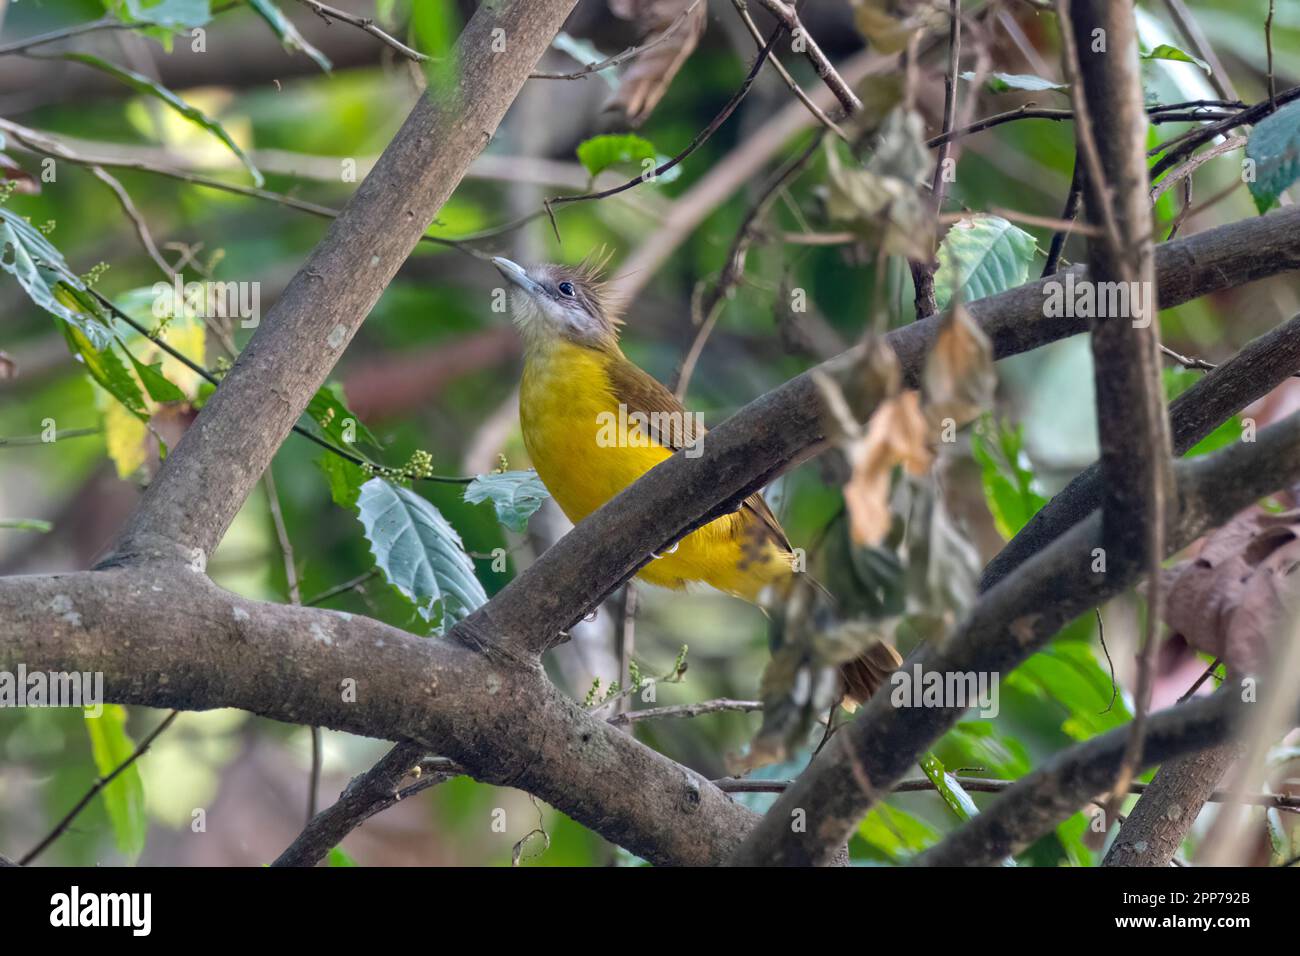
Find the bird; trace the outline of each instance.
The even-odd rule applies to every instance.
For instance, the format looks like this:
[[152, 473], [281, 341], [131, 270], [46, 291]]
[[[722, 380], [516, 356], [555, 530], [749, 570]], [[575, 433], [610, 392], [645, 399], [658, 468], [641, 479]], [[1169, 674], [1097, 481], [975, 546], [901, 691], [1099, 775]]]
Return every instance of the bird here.
[[[509, 309], [523, 343], [524, 363], [519, 396], [522, 437], [534, 469], [556, 503], [571, 521], [578, 523], [658, 464], [683, 448], [690, 452], [706, 431], [698, 416], [691, 414], [670, 390], [626, 357], [618, 341], [623, 319], [604, 279], [602, 257], [590, 256], [577, 265], [544, 264], [526, 268], [502, 256], [490, 259], [509, 286]], [[773, 595], [788, 593], [798, 568], [795, 552], [781, 524], [759, 492], [747, 497], [738, 509], [700, 527], [642, 567], [637, 577], [651, 584], [679, 591], [701, 583], [764, 608]], [[842, 689], [848, 702], [865, 702], [902, 660], [890, 645], [878, 641], [857, 658], [839, 667]]]

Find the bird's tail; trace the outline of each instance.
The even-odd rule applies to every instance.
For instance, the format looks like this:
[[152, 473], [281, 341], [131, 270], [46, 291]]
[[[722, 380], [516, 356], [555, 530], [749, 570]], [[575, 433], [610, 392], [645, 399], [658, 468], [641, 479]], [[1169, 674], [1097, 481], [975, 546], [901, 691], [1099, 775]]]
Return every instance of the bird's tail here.
[[[833, 595], [819, 582], [806, 573], [793, 573], [773, 587], [769, 594], [781, 603], [781, 608], [773, 615], [774, 635], [786, 640], [802, 630], [810, 634], [812, 646], [818, 646], [826, 656], [839, 659], [838, 670], [844, 705], [851, 711], [868, 700], [902, 663], [902, 658], [870, 622], [860, 619], [845, 620], [840, 613]], [[841, 655], [852, 655], [846, 660]]]

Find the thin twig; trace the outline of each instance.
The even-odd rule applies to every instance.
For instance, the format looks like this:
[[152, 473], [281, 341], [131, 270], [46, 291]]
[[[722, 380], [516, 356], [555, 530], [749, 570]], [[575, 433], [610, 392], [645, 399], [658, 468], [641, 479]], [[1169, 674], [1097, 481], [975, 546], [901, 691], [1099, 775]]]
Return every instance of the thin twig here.
[[1272, 36], [1272, 30], [1275, 8], [1275, 0], [1269, 0], [1269, 7], [1265, 25], [1265, 34], [1267, 54], [1267, 79], [1270, 105], [1276, 110], [1276, 86], [1274, 70], [1274, 60]]
[[316, 606], [337, 595], [359, 588], [380, 573], [378, 567], [369, 570], [348, 581], [330, 588], [302, 603], [309, 607]]
[[[32, 435], [10, 438], [0, 437], [0, 448], [49, 444], [42, 435]], [[103, 430], [101, 427], [89, 427], [91, 428], [71, 429], [55, 432], [53, 441], [57, 441], [67, 438], [73, 438], [101, 434]]]
[[58, 823], [51, 832], [26, 854], [17, 861], [20, 866], [26, 866], [38, 857], [46, 848], [67, 831], [74, 820], [95, 796], [146, 753], [156, 738], [168, 728], [180, 714], [179, 710], [172, 710], [165, 719], [138, 744], [132, 754], [105, 776], [97, 778], [91, 786], [76, 804]]
[[[801, 87], [776, 56], [772, 54], [770, 61], [773, 67], [786, 83], [791, 91], [817, 120], [845, 141], [849, 141], [849, 137], [811, 98]], [[761, 32], [755, 23], [746, 6], [747, 0], [732, 0], [735, 10], [760, 49], [764, 42]]]
[[19, 53], [35, 47], [96, 31], [130, 29], [134, 25], [111, 17], [104, 17], [97, 20], [57, 29], [49, 32], [0, 46], [0, 55]]
[[793, 37], [802, 37], [803, 53], [825, 84], [831, 91], [849, 116], [862, 111], [862, 104], [827, 58], [801, 21], [794, 7], [780, 0], [758, 0]]
[[[1227, 791], [1215, 791], [1208, 802], [1247, 804], [1300, 813], [1300, 796], [1273, 794], [1238, 794]], [[770, 780], [729, 777], [712, 781], [721, 791], [733, 793], [782, 793], [793, 784], [794, 780], [782, 779]], [[954, 775], [955, 780], [966, 792], [983, 793], [1002, 793], [1020, 781], [1013, 780]], [[927, 778], [916, 778], [901, 781], [890, 789], [891, 794], [935, 791], [935, 784]], [[1141, 795], [1152, 785], [1135, 781], [1129, 788], [1129, 794]]]
[[599, 191], [567, 196], [551, 197], [544, 202], [544, 207], [549, 215], [554, 206], [584, 201], [604, 199], [631, 189], [647, 181], [653, 181], [683, 161], [707, 141], [735, 110], [748, 93], [758, 74], [784, 28], [779, 24], [774, 30], [768, 41], [760, 51], [744, 81], [725, 106], [685, 149], [657, 167], [650, 173], [636, 177], [620, 185]]
[[[211, 372], [171, 346], [120, 309], [109, 299], [92, 288], [87, 291], [117, 318], [151, 341], [162, 350], [213, 385], [219, 385], [219, 380]], [[291, 430], [326, 450], [360, 467], [376, 467], [377, 463], [368, 461], [364, 458], [336, 446], [299, 425], [294, 425]], [[427, 475], [414, 479], [438, 483], [467, 484], [474, 480], [474, 476], [457, 476]]]
[[683, 10], [665, 30], [643, 45], [629, 47], [622, 52], [585, 66], [579, 70], [567, 73], [556, 73], [534, 72], [529, 75], [529, 79], [554, 80], [576, 80], [619, 65], [658, 46], [673, 36], [686, 22], [695, 9], [704, 0], [695, 0], [687, 8]]
[[738, 700], [722, 698], [697, 703], [667, 706], [636, 711], [625, 711], [609, 718], [608, 722], [613, 725], [620, 726], [644, 720], [675, 718], [692, 718], [702, 715], [723, 712], [742, 712], [747, 713], [762, 710], [763, 706], [762, 701]]
[[1069, 227], [1057, 231], [1053, 234], [1044, 268], [1041, 276], [1045, 278], [1054, 274], [1058, 271], [1064, 246], [1072, 231], [1074, 221], [1077, 217], [1082, 195], [1081, 169], [1078, 155], [1076, 150], [1072, 173], [1071, 183], [1061, 217], [1063, 221], [1070, 223]]
[[335, 8], [314, 0], [298, 0], [310, 8], [328, 23], [335, 20], [360, 28], [396, 51], [401, 55], [415, 62], [428, 62], [431, 58], [409, 47], [377, 26], [372, 18], [359, 16]]
[[129, 194], [119, 181], [100, 166], [95, 165], [89, 167], [92, 174], [105, 183], [114, 194], [124, 213], [131, 222], [147, 254], [169, 278], [175, 278], [176, 273], [161, 254], [153, 239], [147, 224], [138, 210]]

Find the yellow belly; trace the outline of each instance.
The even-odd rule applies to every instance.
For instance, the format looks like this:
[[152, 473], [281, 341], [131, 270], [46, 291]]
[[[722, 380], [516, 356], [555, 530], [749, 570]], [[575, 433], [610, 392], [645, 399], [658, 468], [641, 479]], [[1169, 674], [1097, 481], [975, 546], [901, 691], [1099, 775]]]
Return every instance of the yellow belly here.
[[[638, 436], [619, 432], [615, 443], [608, 442], [611, 422], [618, 422], [618, 404], [603, 368], [610, 357], [561, 341], [528, 355], [521, 385], [520, 406], [523, 440], [540, 478], [565, 514], [577, 524], [672, 453], [656, 443], [636, 448]], [[686, 536], [673, 552], [652, 560], [637, 576], [656, 585], [680, 589], [693, 582], [701, 582], [752, 601], [766, 585], [789, 574], [792, 557], [762, 535], [755, 519], [744, 510], [718, 519]]]

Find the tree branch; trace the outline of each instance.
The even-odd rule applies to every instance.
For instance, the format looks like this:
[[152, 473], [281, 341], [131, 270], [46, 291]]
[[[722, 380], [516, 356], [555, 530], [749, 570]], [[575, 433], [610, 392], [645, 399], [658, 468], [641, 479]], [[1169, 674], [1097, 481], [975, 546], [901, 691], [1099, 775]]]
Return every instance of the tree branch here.
[[[1024, 849], [1111, 786], [1127, 745], [1128, 727], [1120, 727], [1056, 755], [1039, 768], [1020, 780], [990, 807], [914, 861], [920, 866], [989, 866]], [[1149, 766], [1226, 739], [1242, 719], [1244, 707], [1232, 693], [1221, 693], [1212, 697], [1189, 702], [1151, 716], [1142, 761]], [[1205, 797], [1193, 807], [1181, 807], [1176, 821], [1189, 827]], [[1169, 864], [1147, 856], [1141, 865], [1156, 866]], [[1213, 790], [1214, 779], [1205, 786], [1206, 795]], [[1148, 787], [1146, 800], [1156, 787]], [[1175, 841], [1170, 856], [1179, 844]]]
[[[242, 354], [147, 489], [107, 564], [119, 563], [133, 556], [181, 555], [203, 564], [296, 420], [390, 280], [462, 178], [471, 160], [483, 147], [574, 4], [574, 0], [515, 0], [479, 7], [456, 44], [460, 71], [453, 90], [430, 87], [311, 255], [264, 318]], [[492, 50], [497, 29], [509, 38], [507, 53]], [[194, 489], [222, 489], [220, 494], [195, 495]]]
[[[1216, 367], [1169, 405], [1174, 454], [1183, 455], [1223, 422], [1300, 370], [1300, 314], [1247, 344], [1237, 355]], [[986, 567], [979, 587], [987, 591], [1034, 554], [1092, 512], [1101, 502], [1102, 481], [1100, 465], [1094, 464], [1079, 474], [1038, 512]]]
[[[888, 693], [878, 693], [868, 703], [857, 719], [837, 733], [794, 785], [771, 808], [731, 862], [741, 865], [769, 864], [790, 865], [824, 864], [850, 835], [862, 817], [890, 791], [925, 748], [958, 720], [965, 708], [902, 708], [893, 706]], [[1048, 641], [1067, 621], [1124, 590], [1136, 580], [1137, 570], [1092, 572], [1092, 550], [1101, 545], [1101, 521], [1098, 513], [1033, 558], [979, 600], [958, 628], [941, 642], [925, 645], [904, 664], [937, 673], [1008, 672]], [[1300, 472], [1300, 414], [1261, 431], [1255, 444], [1241, 443], [1211, 455], [1177, 463], [1181, 511], [1170, 529], [1168, 547], [1179, 548], [1256, 499], [1290, 483]], [[801, 811], [808, 826], [797, 831], [790, 827], [791, 812]]]

